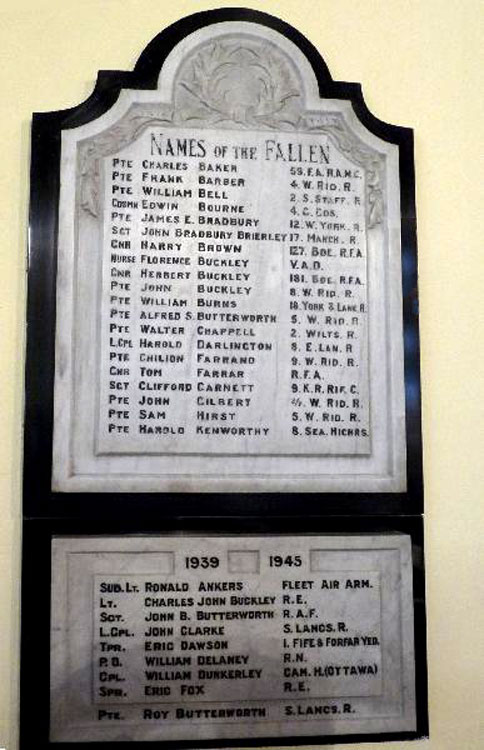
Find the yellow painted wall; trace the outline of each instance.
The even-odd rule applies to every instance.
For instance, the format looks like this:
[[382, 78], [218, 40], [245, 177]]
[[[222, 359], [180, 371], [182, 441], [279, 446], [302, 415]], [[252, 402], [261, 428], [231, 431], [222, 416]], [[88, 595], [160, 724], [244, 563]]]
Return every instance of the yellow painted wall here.
[[186, 0], [4, 0], [0, 7], [1, 147], [0, 192], [0, 646], [0, 745], [15, 750], [18, 731], [18, 680], [22, 383], [23, 367], [30, 112], [74, 107], [91, 92], [98, 69], [131, 69], [144, 46], [166, 25], [197, 10], [240, 4], [272, 13], [294, 25], [320, 49], [335, 79], [361, 81], [368, 106], [375, 115], [388, 122], [414, 127], [416, 139], [417, 192], [426, 496], [426, 521], [431, 740], [363, 746], [399, 750], [474, 750], [484, 747], [484, 732], [478, 718], [482, 708], [482, 652], [478, 640], [483, 611], [478, 609], [480, 540], [484, 515], [480, 501], [483, 408], [482, 357], [482, 197], [479, 205], [479, 151], [483, 151], [482, 67], [483, 11], [479, 0], [244, 0], [239, 3]]

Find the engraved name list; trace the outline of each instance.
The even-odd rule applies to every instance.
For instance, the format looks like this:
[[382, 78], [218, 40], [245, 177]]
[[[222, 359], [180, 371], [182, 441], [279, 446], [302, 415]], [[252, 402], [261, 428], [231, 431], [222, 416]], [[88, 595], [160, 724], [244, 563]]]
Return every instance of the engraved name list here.
[[[368, 452], [370, 434], [368, 401], [367, 308], [364, 173], [336, 150], [328, 138], [280, 134], [275, 138], [263, 133], [227, 133], [223, 141], [206, 132], [186, 131], [175, 136], [149, 128], [134, 145], [104, 160], [105, 194], [104, 248], [102, 293], [98, 446], [101, 451], [148, 450], [165, 445], [174, 451], [246, 451], [248, 439], [253, 452]], [[225, 437], [222, 443], [213, 441], [213, 435]]]

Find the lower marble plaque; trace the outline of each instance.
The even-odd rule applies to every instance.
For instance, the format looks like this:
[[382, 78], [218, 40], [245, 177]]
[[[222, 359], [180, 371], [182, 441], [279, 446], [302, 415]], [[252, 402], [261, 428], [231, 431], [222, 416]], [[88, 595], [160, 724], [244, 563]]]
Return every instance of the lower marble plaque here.
[[51, 647], [51, 740], [55, 742], [102, 741], [190, 741], [259, 738], [323, 737], [329, 735], [410, 732], [416, 730], [411, 539], [405, 534], [370, 535], [172, 536], [57, 537], [53, 539]]

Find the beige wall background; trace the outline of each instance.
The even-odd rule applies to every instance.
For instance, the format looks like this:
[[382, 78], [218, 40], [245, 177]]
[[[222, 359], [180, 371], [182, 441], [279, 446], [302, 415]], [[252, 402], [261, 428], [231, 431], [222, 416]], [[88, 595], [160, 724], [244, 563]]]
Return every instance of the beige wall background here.
[[0, 532], [0, 747], [17, 748], [18, 721], [21, 450], [23, 386], [30, 118], [32, 111], [50, 111], [78, 105], [91, 92], [98, 69], [131, 69], [143, 47], [164, 27], [185, 15], [207, 8], [242, 5], [272, 13], [294, 25], [320, 49], [335, 79], [361, 82], [369, 109], [382, 120], [415, 128], [421, 321], [426, 519], [430, 711], [431, 738], [413, 743], [365, 744], [365, 748], [404, 750], [474, 750], [484, 747], [484, 731], [479, 725], [482, 702], [482, 594], [479, 590], [480, 544], [484, 515], [481, 503], [483, 398], [482, 210], [479, 175], [479, 152], [483, 151], [482, 67], [483, 13], [479, 0], [241, 0], [237, 3], [182, 0], [4, 0], [0, 9], [0, 71], [2, 96], [0, 194]]

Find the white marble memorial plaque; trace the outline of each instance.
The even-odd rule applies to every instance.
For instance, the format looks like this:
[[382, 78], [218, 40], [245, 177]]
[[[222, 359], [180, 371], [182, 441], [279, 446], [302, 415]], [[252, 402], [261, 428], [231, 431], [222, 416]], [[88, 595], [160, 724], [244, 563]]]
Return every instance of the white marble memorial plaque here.
[[183, 740], [307, 736], [410, 731], [415, 730], [415, 704], [411, 544], [408, 535], [385, 535], [149, 537], [60, 537], [53, 539], [53, 567], [51, 645], [51, 739], [55, 741], [86, 741]]
[[373, 135], [358, 120], [349, 101], [320, 99], [315, 74], [298, 47], [277, 32], [253, 23], [225, 22], [199, 30], [182, 40], [165, 60], [157, 90], [125, 89], [110, 110], [95, 120], [63, 132], [58, 257], [53, 489], [63, 491], [404, 491], [406, 477], [398, 147]]

